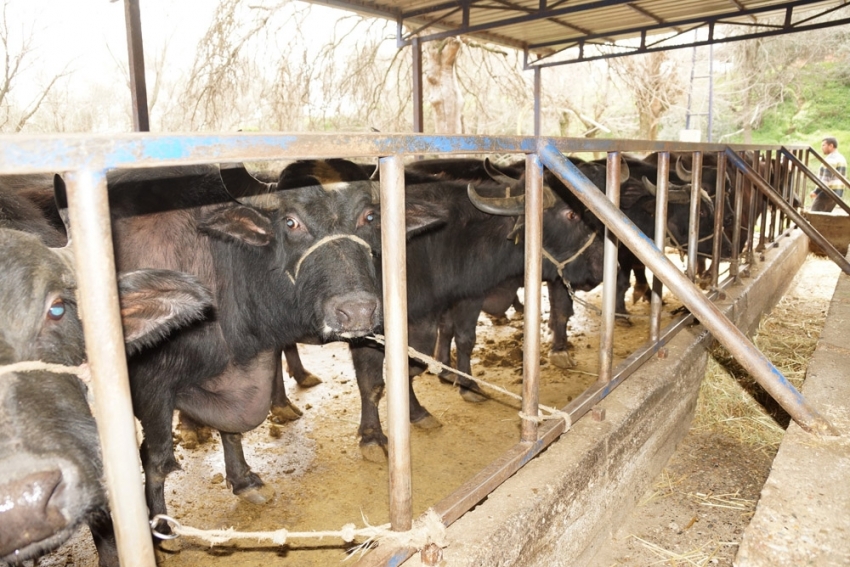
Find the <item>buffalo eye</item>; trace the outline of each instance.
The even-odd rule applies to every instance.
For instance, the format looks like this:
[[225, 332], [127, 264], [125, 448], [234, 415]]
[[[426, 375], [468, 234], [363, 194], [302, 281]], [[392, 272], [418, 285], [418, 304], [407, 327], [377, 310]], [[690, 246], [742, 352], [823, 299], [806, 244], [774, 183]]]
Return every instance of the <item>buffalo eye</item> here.
[[66, 307], [64, 301], [61, 299], [56, 299], [50, 306], [47, 311], [47, 318], [53, 321], [58, 321], [62, 319], [66, 311]]
[[298, 220], [292, 217], [286, 217], [284, 221], [285, 225], [291, 230], [295, 230], [299, 228], [300, 224]]
[[361, 216], [359, 221], [357, 222], [358, 227], [373, 223], [377, 220], [378, 216], [376, 210], [370, 209], [365, 211]]
[[567, 209], [564, 213], [565, 218], [569, 221], [574, 221], [578, 219], [579, 217], [578, 213], [571, 209]]

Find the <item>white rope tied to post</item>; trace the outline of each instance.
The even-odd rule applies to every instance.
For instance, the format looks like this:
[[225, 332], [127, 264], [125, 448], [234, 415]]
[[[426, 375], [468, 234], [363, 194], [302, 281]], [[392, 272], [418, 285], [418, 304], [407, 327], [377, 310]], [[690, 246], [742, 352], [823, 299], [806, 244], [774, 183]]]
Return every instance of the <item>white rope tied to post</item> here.
[[[522, 401], [522, 396], [514, 393], [500, 386], [488, 382], [480, 378], [477, 378], [446, 365], [430, 356], [424, 354], [409, 346], [408, 347], [408, 356], [412, 358], [428, 364], [429, 372], [438, 374], [431, 369], [434, 367], [450, 372], [456, 375], [465, 377], [481, 385], [517, 400]], [[549, 406], [542, 404], [538, 404], [538, 409], [549, 413], [549, 415], [543, 416], [531, 416], [521, 411], [518, 413], [521, 419], [539, 422], [554, 419], [562, 419], [565, 424], [563, 434], [571, 428], [572, 422], [570, 414]], [[380, 344], [385, 346], [385, 339], [384, 335], [374, 334], [366, 337]], [[456, 380], [453, 385], [458, 385]]]
[[[367, 525], [363, 528], [358, 528], [352, 523], [345, 524], [339, 531], [313, 531], [297, 532], [284, 529], [269, 531], [237, 531], [233, 528], [209, 530], [204, 530], [184, 525], [170, 516], [160, 514], [155, 516], [150, 522], [153, 535], [161, 539], [173, 539], [180, 536], [204, 540], [212, 546], [220, 545], [229, 541], [251, 539], [259, 542], [268, 541], [278, 546], [282, 546], [292, 539], [302, 539], [338, 537], [346, 543], [352, 543], [356, 538], [365, 537], [365, 541], [356, 547], [355, 551], [366, 551], [372, 543], [390, 542], [400, 546], [420, 549], [432, 543], [442, 547], [447, 547], [446, 528], [441, 518], [433, 509], [429, 509], [423, 517], [415, 522], [411, 530], [402, 532], [392, 531], [389, 523], [376, 526]], [[163, 534], [156, 531], [155, 526], [161, 521], [167, 522], [173, 534]]]

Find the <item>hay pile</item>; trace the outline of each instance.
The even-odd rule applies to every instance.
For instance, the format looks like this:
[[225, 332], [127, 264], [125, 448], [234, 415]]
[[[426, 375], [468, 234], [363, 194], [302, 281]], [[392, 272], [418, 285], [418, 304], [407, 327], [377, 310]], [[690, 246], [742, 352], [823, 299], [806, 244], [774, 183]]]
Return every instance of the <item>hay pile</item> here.
[[[693, 428], [698, 431], [712, 431], [725, 434], [772, 457], [776, 452], [790, 418], [729, 354], [726, 349], [718, 345], [711, 353], [705, 378], [701, 386]], [[753, 339], [755, 345], [762, 351], [795, 387], [800, 388], [804, 380], [807, 366], [822, 330], [837, 276], [837, 267], [826, 258], [810, 255], [793, 282], [788, 292], [768, 316], [763, 319]]]

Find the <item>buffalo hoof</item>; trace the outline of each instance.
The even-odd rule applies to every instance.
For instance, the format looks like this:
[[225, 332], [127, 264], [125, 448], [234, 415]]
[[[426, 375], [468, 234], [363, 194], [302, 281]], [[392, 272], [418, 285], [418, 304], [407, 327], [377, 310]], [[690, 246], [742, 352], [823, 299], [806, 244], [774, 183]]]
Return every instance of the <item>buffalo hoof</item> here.
[[269, 418], [270, 421], [276, 424], [282, 424], [299, 419], [303, 414], [302, 410], [290, 402], [285, 406], [272, 406]]
[[318, 385], [322, 383], [322, 380], [313, 374], [309, 372], [305, 372], [304, 376], [297, 380], [298, 386], [302, 388], [311, 388]]
[[573, 360], [567, 351], [558, 351], [556, 352], [550, 352], [549, 358], [549, 362], [557, 368], [566, 369], [570, 369], [576, 367], [577, 363]]
[[386, 463], [388, 457], [387, 448], [376, 442], [370, 442], [368, 443], [361, 443], [360, 448], [361, 453], [364, 459], [367, 461], [378, 463]]
[[417, 420], [411, 422], [414, 426], [420, 429], [436, 429], [442, 427], [442, 424], [435, 418], [432, 415], [428, 414], [423, 417]]
[[635, 285], [633, 289], [632, 300], [633, 304], [641, 300], [648, 301], [651, 296], [651, 292], [649, 286], [644, 284]]
[[622, 327], [629, 328], [633, 327], [633, 322], [627, 317], [621, 316], [617, 316], [615, 324]]
[[274, 488], [266, 484], [259, 486], [253, 486], [236, 494], [241, 499], [255, 505], [262, 505], [272, 501], [276, 495]]
[[471, 389], [467, 388], [461, 388], [460, 393], [461, 397], [467, 402], [474, 403], [481, 403], [489, 399], [481, 393]]

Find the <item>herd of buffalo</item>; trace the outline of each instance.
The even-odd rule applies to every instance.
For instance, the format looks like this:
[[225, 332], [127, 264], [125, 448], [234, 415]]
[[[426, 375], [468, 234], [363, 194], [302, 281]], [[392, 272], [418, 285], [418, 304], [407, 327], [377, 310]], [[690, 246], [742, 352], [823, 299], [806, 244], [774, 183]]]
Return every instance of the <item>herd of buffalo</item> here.
[[[186, 427], [209, 427], [220, 432], [228, 485], [238, 497], [261, 504], [270, 499], [270, 490], [243, 457], [242, 436], [269, 418], [285, 421], [301, 412], [287, 400], [282, 377], [282, 354], [298, 383], [314, 378], [299, 363], [296, 343], [348, 342], [361, 398], [360, 449], [365, 460], [384, 461], [387, 445], [377, 410], [383, 391], [383, 349], [367, 337], [382, 328], [381, 219], [377, 176], [373, 166], [333, 159], [292, 163], [275, 179], [265, 182], [234, 164], [108, 172], [107, 178], [115, 256], [133, 406], [144, 435], [140, 450], [149, 516], [166, 513], [165, 484], [168, 474], [180, 468], [171, 445], [174, 411]], [[515, 299], [524, 274], [523, 220], [524, 162], [497, 167], [487, 160], [459, 159], [416, 160], [405, 167], [405, 201], [409, 344], [448, 363], [451, 340], [455, 340], [458, 369], [469, 374], [478, 314], [503, 312]], [[84, 523], [90, 526], [102, 566], [116, 566], [119, 561], [104, 488], [97, 426], [88, 406], [86, 385], [74, 374], [0, 369], [0, 562], [19, 563], [56, 549]], [[0, 367], [28, 360], [74, 366], [84, 364], [86, 353], [77, 301], [65, 182], [60, 175], [0, 176]], [[574, 310], [571, 290], [591, 290], [602, 282], [604, 226], [554, 175], [544, 172], [543, 277], [549, 289], [553, 364], [568, 368], [567, 323]], [[656, 163], [628, 156], [622, 163], [620, 209], [647, 235], [654, 236]], [[691, 173], [678, 161], [670, 180], [667, 233], [674, 242], [688, 242]], [[712, 253], [716, 169], [704, 165], [698, 224], [701, 253]], [[620, 245], [616, 311], [623, 313], [632, 270], [644, 283], [643, 267], [627, 246]], [[411, 424], [426, 428], [440, 425], [409, 389]], [[584, 175], [604, 191], [606, 163], [573, 159]], [[471, 403], [486, 399], [475, 381], [459, 378], [460, 394]], [[411, 359], [411, 379], [426, 368]], [[724, 236], [722, 255], [731, 254], [730, 240]], [[728, 230], [733, 221], [730, 209], [723, 219]]]

